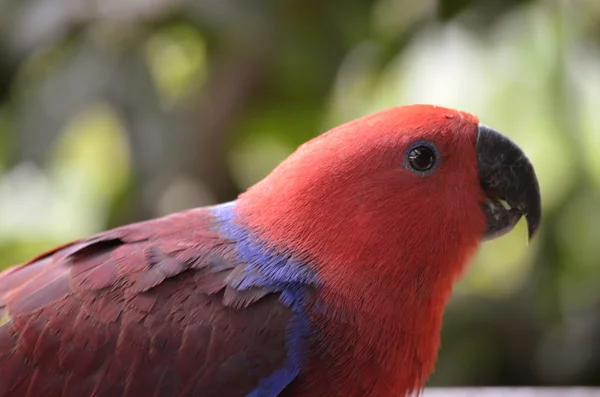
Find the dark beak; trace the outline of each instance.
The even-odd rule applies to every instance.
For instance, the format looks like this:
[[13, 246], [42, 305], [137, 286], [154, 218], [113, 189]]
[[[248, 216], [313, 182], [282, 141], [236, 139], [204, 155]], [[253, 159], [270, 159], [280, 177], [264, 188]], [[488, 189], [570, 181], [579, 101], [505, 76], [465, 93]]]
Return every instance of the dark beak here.
[[[496, 131], [480, 124], [477, 133], [476, 149], [477, 153], [480, 183], [488, 199], [483, 204], [483, 209], [488, 223], [482, 240], [490, 240], [501, 236], [512, 230], [522, 216], [525, 216], [528, 226], [529, 241], [531, 240], [539, 226], [541, 218], [541, 199], [539, 186], [533, 166], [520, 148], [508, 138]], [[502, 201], [506, 202], [508, 206], [503, 205]]]

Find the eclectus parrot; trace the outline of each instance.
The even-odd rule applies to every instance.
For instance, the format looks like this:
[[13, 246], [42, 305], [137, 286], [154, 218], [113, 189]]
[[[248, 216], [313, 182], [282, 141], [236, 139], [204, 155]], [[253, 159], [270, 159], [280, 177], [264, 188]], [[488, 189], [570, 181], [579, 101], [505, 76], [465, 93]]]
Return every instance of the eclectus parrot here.
[[0, 397], [145, 396], [149, 397], [404, 396], [420, 391], [433, 369], [439, 347], [442, 313], [455, 283], [482, 242], [509, 232], [524, 215], [531, 240], [541, 219], [541, 198], [534, 169], [524, 153], [509, 139], [482, 124], [472, 114], [427, 104], [392, 108], [341, 125], [304, 144], [263, 179], [232, 202], [189, 210], [157, 219], [119, 227], [85, 239], [65, 244], [0, 274]]

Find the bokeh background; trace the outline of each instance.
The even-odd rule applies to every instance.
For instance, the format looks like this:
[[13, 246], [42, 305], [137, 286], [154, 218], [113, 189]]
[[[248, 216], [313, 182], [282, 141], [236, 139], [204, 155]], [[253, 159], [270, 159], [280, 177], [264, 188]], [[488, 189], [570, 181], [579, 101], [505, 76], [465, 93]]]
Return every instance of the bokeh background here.
[[600, 1], [439, 0], [0, 0], [0, 268], [17, 263], [51, 246], [122, 224], [230, 199], [262, 177], [299, 144], [337, 124], [395, 104], [428, 103], [461, 108], [478, 114], [483, 122], [509, 135], [528, 153], [538, 172], [544, 203], [544, 218], [538, 238], [527, 248], [525, 226], [522, 222], [515, 232], [485, 245], [454, 295], [445, 319], [439, 363], [429, 385], [600, 385]]

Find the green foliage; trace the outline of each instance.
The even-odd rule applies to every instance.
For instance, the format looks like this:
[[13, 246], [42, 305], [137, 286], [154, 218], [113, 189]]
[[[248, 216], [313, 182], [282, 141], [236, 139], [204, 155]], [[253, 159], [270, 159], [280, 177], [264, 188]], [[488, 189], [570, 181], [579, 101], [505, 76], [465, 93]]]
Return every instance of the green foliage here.
[[11, 174], [0, 180], [0, 218], [2, 225], [0, 232], [0, 268], [24, 261], [34, 255], [55, 245], [100, 231], [105, 227], [105, 218], [111, 202], [126, 186], [129, 176], [129, 159], [122, 131], [118, 120], [106, 105], [100, 104], [89, 108], [78, 115], [67, 127], [57, 143], [55, 151], [46, 170], [26, 166], [12, 170]]
[[[0, 268], [21, 262], [50, 247], [128, 221], [156, 216], [165, 201], [189, 202], [191, 197], [230, 197], [258, 181], [301, 143], [338, 124], [386, 107], [411, 103], [431, 103], [469, 110], [519, 143], [536, 166], [542, 190], [544, 217], [538, 238], [527, 247], [524, 222], [509, 235], [484, 245], [457, 290], [446, 316], [441, 357], [431, 384], [517, 384], [600, 383], [591, 373], [600, 373], [600, 352], [590, 350], [600, 333], [596, 319], [600, 305], [600, 111], [600, 54], [599, 47], [600, 6], [591, 0], [570, 8], [568, 2], [468, 0], [434, 1], [379, 0], [336, 2], [249, 2], [242, 8], [224, 0], [218, 8], [200, 7], [194, 2], [164, 2], [164, 8], [137, 9], [134, 3], [121, 21], [96, 13], [72, 26], [65, 26], [38, 42], [15, 42], [11, 48], [31, 48], [18, 63], [0, 51], [0, 67], [16, 68], [7, 85], [10, 89], [0, 107]], [[583, 351], [592, 358], [578, 369], [567, 368]], [[549, 356], [554, 364], [550, 373], [546, 361]]]
[[10, 136], [9, 131], [11, 130], [11, 126], [10, 115], [6, 108], [0, 107], [0, 173], [5, 169], [7, 165], [9, 152], [10, 142]]
[[175, 101], [183, 100], [201, 88], [207, 76], [206, 65], [206, 45], [198, 31], [189, 25], [177, 24], [162, 29], [150, 35], [146, 41], [144, 48], [144, 56], [157, 88], [164, 99], [169, 104]]

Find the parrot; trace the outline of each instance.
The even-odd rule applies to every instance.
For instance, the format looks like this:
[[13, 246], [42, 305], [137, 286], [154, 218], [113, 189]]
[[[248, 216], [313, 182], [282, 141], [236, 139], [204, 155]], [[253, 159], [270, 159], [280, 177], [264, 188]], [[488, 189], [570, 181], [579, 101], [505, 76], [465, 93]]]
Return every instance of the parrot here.
[[157, 218], [124, 225], [52, 249], [0, 273], [0, 397], [64, 397], [99, 396], [196, 397], [408, 396], [422, 392], [437, 360], [444, 311], [453, 289], [483, 242], [504, 236], [524, 217], [529, 241], [535, 236], [541, 221], [541, 193], [533, 164], [515, 142], [467, 112], [430, 104], [416, 104], [386, 108], [333, 128], [304, 143], [263, 178], [231, 201], [188, 209]]

